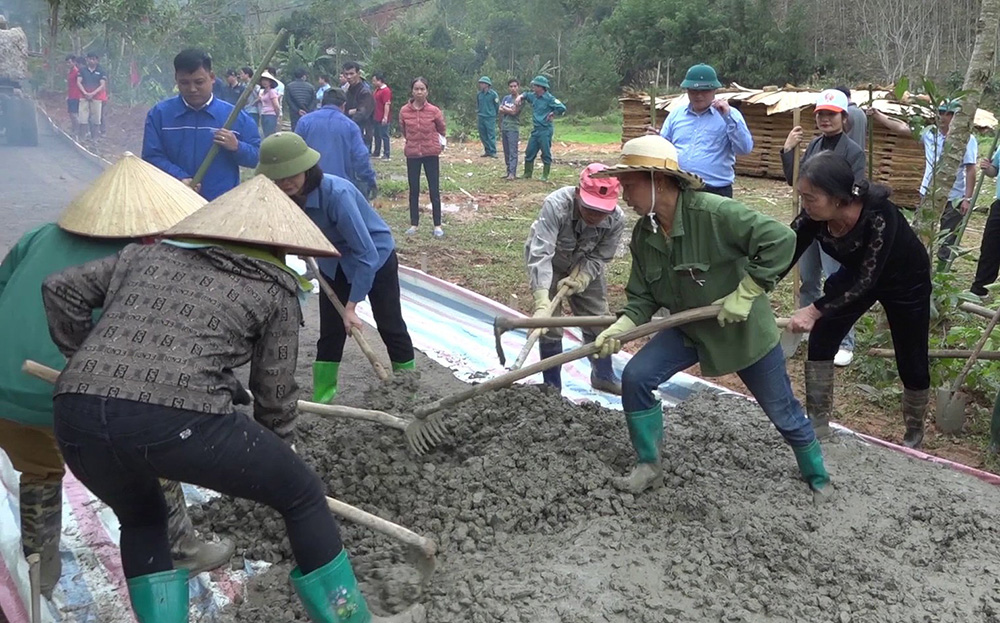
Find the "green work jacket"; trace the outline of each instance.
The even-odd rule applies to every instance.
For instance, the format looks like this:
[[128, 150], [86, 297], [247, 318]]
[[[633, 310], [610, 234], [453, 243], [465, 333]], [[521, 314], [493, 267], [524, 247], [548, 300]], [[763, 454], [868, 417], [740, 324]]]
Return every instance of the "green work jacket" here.
[[498, 113], [500, 99], [496, 91], [492, 89], [477, 92], [477, 115], [480, 117], [496, 119]]
[[[624, 313], [638, 325], [648, 322], [661, 306], [674, 313], [711, 304], [733, 292], [746, 274], [769, 292], [792, 261], [795, 248], [795, 234], [789, 227], [734, 200], [707, 193], [687, 190], [680, 194], [672, 228], [666, 237], [662, 231], [654, 232], [648, 218], [641, 218], [634, 228], [631, 241], [632, 267], [626, 290], [627, 302]], [[687, 343], [697, 349], [701, 370], [706, 376], [718, 376], [741, 370], [757, 362], [778, 343], [779, 334], [767, 295], [754, 300], [748, 321], [720, 327], [715, 318], [681, 326]]]
[[25, 234], [9, 252], [0, 265], [0, 322], [0, 418], [32, 426], [52, 427], [53, 411], [53, 385], [25, 374], [21, 369], [24, 359], [31, 359], [61, 371], [67, 362], [51, 339], [42, 299], [41, 284], [50, 274], [119, 252], [132, 239], [100, 239], [81, 236], [63, 231], [56, 224], [47, 224]]
[[547, 118], [551, 112], [556, 116], [562, 116], [567, 110], [565, 105], [558, 99], [547, 91], [540, 97], [533, 92], [528, 92], [523, 94], [523, 100], [532, 106], [533, 131], [552, 131], [553, 127], [552, 121]]

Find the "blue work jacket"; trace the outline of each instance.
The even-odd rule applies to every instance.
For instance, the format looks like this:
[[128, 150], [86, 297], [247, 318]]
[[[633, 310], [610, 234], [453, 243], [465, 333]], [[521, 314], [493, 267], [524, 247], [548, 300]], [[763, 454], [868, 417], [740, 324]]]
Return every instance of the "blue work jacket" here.
[[[215, 132], [223, 126], [234, 106], [214, 96], [201, 110], [193, 110], [179, 95], [156, 104], [147, 115], [143, 137], [142, 158], [178, 179], [193, 178], [213, 143]], [[209, 168], [201, 184], [200, 194], [210, 201], [238, 185], [240, 181], [240, 167], [255, 168], [258, 164], [261, 139], [257, 126], [247, 114], [241, 111], [231, 129], [239, 141], [239, 147], [234, 153], [222, 148]]]
[[365, 196], [375, 183], [376, 175], [371, 163], [369, 152], [365, 144], [359, 127], [336, 106], [329, 105], [303, 116], [297, 123], [295, 133], [301, 136], [309, 146], [319, 152], [321, 156], [319, 164], [324, 173], [350, 180]]
[[307, 196], [304, 208], [305, 214], [319, 227], [329, 240], [341, 252], [341, 257], [318, 258], [318, 263], [322, 272], [331, 279], [335, 278], [338, 267], [343, 271], [350, 285], [349, 301], [354, 303], [364, 300], [371, 289], [376, 273], [385, 263], [395, 246], [390, 228], [366, 200], [359, 190], [348, 180], [324, 173], [324, 178], [318, 187]]

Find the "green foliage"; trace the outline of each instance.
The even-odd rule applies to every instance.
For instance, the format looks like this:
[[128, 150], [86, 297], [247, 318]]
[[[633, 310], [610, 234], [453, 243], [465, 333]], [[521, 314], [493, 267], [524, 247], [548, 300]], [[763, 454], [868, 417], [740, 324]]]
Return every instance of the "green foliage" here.
[[313, 37], [297, 38], [295, 34], [290, 34], [284, 49], [277, 52], [272, 63], [288, 75], [298, 69], [314, 70], [321, 69], [326, 72], [324, 64], [332, 58], [325, 53], [323, 46]]

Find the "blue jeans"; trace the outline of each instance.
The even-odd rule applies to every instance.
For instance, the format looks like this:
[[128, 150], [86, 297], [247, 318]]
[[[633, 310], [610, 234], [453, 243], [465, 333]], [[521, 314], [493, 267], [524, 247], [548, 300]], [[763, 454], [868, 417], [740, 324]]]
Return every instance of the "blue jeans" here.
[[[821, 297], [823, 292], [824, 274], [827, 279], [841, 268], [840, 264], [821, 249], [819, 243], [814, 241], [806, 250], [800, 258], [798, 263], [801, 283], [799, 306], [806, 307], [810, 305]], [[840, 348], [854, 352], [855, 342], [855, 331], [853, 325], [840, 344]]]
[[[650, 409], [658, 403], [652, 392], [677, 373], [699, 362], [697, 350], [685, 344], [683, 332], [676, 328], [662, 331], [654, 336], [625, 366], [622, 376], [622, 402], [625, 413], [633, 413]], [[796, 447], [808, 446], [815, 438], [812, 426], [806, 418], [801, 405], [793, 393], [780, 346], [776, 346], [757, 362], [737, 372], [739, 376], [770, 420], [789, 445]]]
[[502, 133], [502, 143], [507, 170], [508, 175], [516, 175], [519, 153], [518, 147], [519, 139], [519, 129], [505, 130]]
[[261, 115], [261, 125], [263, 138], [273, 134], [277, 131], [278, 119], [277, 115], [265, 115]]
[[375, 139], [373, 151], [373, 155], [376, 157], [390, 158], [390, 123], [375, 123]]

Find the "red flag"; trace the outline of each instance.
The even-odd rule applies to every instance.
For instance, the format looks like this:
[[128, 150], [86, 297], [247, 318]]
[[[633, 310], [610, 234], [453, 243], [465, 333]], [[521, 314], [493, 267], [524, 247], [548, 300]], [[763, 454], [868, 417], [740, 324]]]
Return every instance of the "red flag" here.
[[130, 64], [130, 83], [133, 88], [139, 85], [141, 81], [141, 77], [139, 73], [137, 64], [135, 60], [132, 60]]

